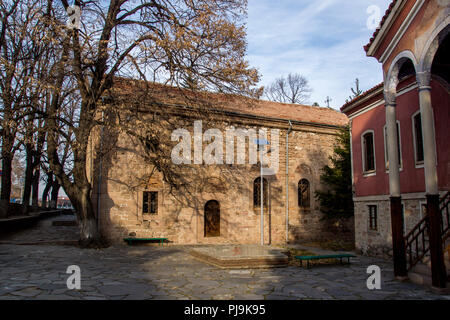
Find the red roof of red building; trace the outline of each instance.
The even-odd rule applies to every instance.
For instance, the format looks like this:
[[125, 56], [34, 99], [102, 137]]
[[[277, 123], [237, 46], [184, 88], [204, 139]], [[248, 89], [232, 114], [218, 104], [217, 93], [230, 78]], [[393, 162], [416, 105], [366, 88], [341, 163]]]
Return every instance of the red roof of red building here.
[[383, 88], [384, 84], [384, 82], [381, 83], [366, 91], [361, 94], [350, 101], [349, 101], [342, 106], [341, 109], [342, 113], [344, 109], [345, 109], [349, 106], [369, 95], [373, 93], [381, 88]]

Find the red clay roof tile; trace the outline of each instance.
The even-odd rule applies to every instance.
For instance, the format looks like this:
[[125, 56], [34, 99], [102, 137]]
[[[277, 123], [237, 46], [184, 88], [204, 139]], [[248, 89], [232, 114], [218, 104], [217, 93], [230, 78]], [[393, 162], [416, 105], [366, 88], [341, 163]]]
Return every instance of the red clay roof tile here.
[[[195, 96], [208, 102], [211, 108], [220, 110], [249, 115], [319, 124], [338, 126], [343, 126], [348, 123], [348, 119], [346, 115], [336, 110], [322, 107], [317, 107], [294, 104], [287, 104], [247, 98], [242, 96], [207, 92], [193, 92], [188, 90], [155, 83], [147, 83], [150, 92], [149, 97], [158, 103], [187, 105], [186, 94]], [[135, 80], [120, 78], [116, 78], [114, 83], [113, 90], [117, 92], [122, 96], [127, 96], [136, 98], [139, 88], [144, 82]]]
[[341, 108], [340, 110], [342, 111], [349, 106], [362, 99], [367, 96], [376, 91], [384, 86], [384, 82], [381, 83], [366, 91], [361, 94], [350, 101], [346, 102]]

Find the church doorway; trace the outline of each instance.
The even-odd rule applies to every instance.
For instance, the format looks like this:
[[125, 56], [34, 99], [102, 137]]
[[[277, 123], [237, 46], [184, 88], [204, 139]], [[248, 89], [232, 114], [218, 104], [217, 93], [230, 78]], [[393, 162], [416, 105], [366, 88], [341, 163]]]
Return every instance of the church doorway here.
[[219, 202], [215, 200], [211, 200], [205, 204], [204, 217], [204, 237], [220, 237], [220, 206]]

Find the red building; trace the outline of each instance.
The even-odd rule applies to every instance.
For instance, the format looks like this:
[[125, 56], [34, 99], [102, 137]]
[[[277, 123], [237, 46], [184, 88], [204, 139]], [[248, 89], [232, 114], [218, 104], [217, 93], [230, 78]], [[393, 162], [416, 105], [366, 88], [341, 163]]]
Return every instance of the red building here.
[[385, 81], [340, 108], [350, 119], [352, 139], [352, 164], [355, 207], [356, 247], [364, 253], [371, 255], [393, 255], [395, 274], [399, 277], [417, 278], [417, 265], [431, 263], [433, 286], [442, 288], [446, 286], [446, 271], [444, 251], [446, 244], [445, 239], [449, 234], [450, 144], [450, 6], [449, 1], [397, 0], [392, 2], [376, 32], [365, 47], [368, 56], [376, 58], [381, 64]]

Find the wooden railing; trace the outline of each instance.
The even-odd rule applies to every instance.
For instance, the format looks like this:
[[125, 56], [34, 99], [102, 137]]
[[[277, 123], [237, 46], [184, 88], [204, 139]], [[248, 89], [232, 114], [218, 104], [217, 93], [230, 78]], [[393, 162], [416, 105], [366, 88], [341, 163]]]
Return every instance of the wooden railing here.
[[439, 208], [442, 216], [441, 233], [443, 237], [443, 241], [445, 241], [448, 236], [449, 238], [450, 234], [448, 231], [450, 230], [450, 192], [446, 192], [448, 193], [440, 200]]
[[417, 263], [423, 259], [429, 250], [428, 236], [429, 230], [429, 219], [427, 215], [405, 236], [406, 248], [407, 261], [407, 265], [408, 271], [417, 264]]
[[[427, 255], [430, 249], [429, 244], [429, 217], [426, 215], [405, 237], [405, 243], [407, 259], [407, 269], [410, 270]], [[450, 236], [449, 229], [450, 231], [450, 191], [440, 200], [439, 204], [440, 212], [442, 216], [441, 231], [442, 240], [445, 241], [446, 238]]]

